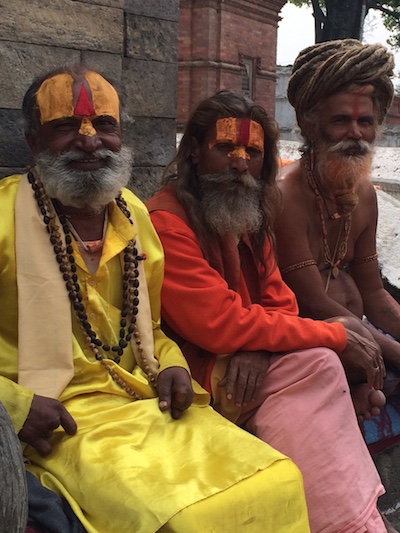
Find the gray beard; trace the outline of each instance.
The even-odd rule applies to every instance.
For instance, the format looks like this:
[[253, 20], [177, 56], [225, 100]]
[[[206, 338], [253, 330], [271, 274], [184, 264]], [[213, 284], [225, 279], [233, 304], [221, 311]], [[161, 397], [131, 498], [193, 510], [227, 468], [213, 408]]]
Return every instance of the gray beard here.
[[353, 190], [359, 178], [366, 175], [370, 176], [372, 165], [373, 145], [363, 140], [347, 140], [332, 144], [323, 140], [315, 148], [316, 161], [315, 168], [319, 177], [319, 183], [323, 189], [334, 193], [349, 190]]
[[[93, 210], [100, 210], [117, 196], [123, 187], [127, 185], [131, 176], [132, 156], [130, 149], [123, 146], [119, 152], [115, 152], [105, 149], [97, 150], [88, 154], [78, 150], [73, 150], [59, 154], [53, 154], [48, 151], [41, 152], [36, 158], [36, 170], [48, 196], [59, 200], [64, 205], [79, 208], [88, 206]], [[70, 168], [70, 162], [88, 158], [104, 158], [108, 164], [103, 168], [91, 171], [81, 171]]]
[[255, 179], [250, 173], [241, 174], [231, 172], [220, 174], [206, 174], [198, 177], [202, 197], [200, 202], [203, 215], [208, 225], [217, 235], [222, 236], [231, 235], [239, 239], [241, 235], [255, 233], [261, 228], [263, 217], [261, 205], [262, 185], [260, 181]]

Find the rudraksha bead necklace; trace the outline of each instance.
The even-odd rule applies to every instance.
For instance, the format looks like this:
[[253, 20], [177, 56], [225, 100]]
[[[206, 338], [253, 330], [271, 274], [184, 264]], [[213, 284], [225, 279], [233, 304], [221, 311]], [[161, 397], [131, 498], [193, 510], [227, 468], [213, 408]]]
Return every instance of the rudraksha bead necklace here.
[[[324, 252], [324, 261], [329, 267], [329, 273], [325, 288], [326, 293], [328, 290], [331, 277], [337, 278], [340, 272], [339, 268], [347, 252], [349, 235], [351, 230], [352, 222], [352, 217], [350, 212], [341, 218], [340, 226], [334, 251], [332, 255], [328, 242], [328, 236], [323, 209], [323, 197], [316, 182], [313, 172], [313, 167], [311, 158], [309, 154], [303, 155], [303, 162], [306, 172], [306, 179], [309, 186], [313, 191], [315, 195], [317, 211], [320, 219]], [[334, 219], [337, 217], [329, 217]]]
[[[135, 399], [142, 399], [118, 374], [106, 360], [111, 359], [118, 365], [129, 342], [134, 338], [142, 365], [150, 381], [155, 385], [156, 381], [154, 375], [148, 371], [149, 367], [147, 363], [136, 322], [139, 302], [139, 277], [138, 262], [145, 257], [139, 254], [134, 239], [129, 242], [124, 251], [123, 298], [120, 322], [119, 341], [117, 345], [111, 346], [103, 342], [92, 328], [85, 310], [78, 280], [77, 269], [73, 253], [72, 238], [67, 218], [59, 211], [58, 216], [65, 238], [63, 239], [56, 217], [56, 210], [51, 200], [45, 192], [43, 185], [33, 169], [28, 174], [28, 179], [31, 185], [52, 245], [58, 265], [67, 289], [68, 295], [80, 326], [83, 331], [85, 338], [95, 357], [105, 368], [115, 382], [131, 396]], [[125, 201], [120, 194], [116, 199], [116, 204], [129, 221], [133, 224], [129, 210]]]

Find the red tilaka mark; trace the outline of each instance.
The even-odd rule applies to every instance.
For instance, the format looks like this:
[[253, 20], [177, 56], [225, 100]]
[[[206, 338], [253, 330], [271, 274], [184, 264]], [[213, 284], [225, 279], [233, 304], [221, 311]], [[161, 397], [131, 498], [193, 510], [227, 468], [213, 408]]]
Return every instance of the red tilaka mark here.
[[354, 120], [358, 120], [360, 116], [360, 112], [359, 108], [358, 103], [355, 103], [354, 106], [352, 114], [352, 119]]
[[247, 146], [249, 141], [250, 127], [250, 119], [246, 118], [240, 120], [240, 124], [238, 138], [238, 144], [240, 145]]
[[74, 115], [83, 116], [92, 116], [96, 114], [87, 92], [86, 88], [82, 82], [79, 92], [79, 95], [77, 101], [74, 111]]

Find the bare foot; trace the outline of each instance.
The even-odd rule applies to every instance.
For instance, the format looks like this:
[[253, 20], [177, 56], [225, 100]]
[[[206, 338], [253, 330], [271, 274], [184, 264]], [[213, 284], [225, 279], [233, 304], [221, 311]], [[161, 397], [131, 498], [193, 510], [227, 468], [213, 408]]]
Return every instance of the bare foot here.
[[386, 402], [386, 398], [382, 391], [369, 388], [367, 384], [351, 385], [351, 394], [357, 417], [360, 423], [366, 420], [371, 420], [372, 417], [380, 415], [380, 407], [384, 406]]

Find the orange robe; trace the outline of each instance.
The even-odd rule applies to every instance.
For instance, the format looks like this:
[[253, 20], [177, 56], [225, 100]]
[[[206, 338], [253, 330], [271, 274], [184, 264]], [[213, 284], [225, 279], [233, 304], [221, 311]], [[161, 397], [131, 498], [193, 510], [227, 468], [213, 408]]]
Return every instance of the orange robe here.
[[261, 267], [255, 259], [249, 241], [244, 238], [237, 247], [234, 243], [221, 243], [221, 247], [215, 251], [209, 263], [205, 258], [196, 235], [189, 227], [187, 217], [175, 197], [172, 188], [167, 186], [146, 203], [164, 248], [165, 258], [165, 274], [162, 291], [162, 318], [168, 327], [164, 328], [180, 345], [189, 363], [193, 377], [211, 392], [210, 377], [218, 354], [230, 354], [240, 350], [282, 352], [324, 346], [340, 352], [344, 349], [347, 341], [344, 327], [338, 323], [327, 323], [299, 317], [297, 301], [291, 289], [283, 282], [268, 240], [265, 246], [266, 267], [268, 274], [264, 282], [260, 282]]

